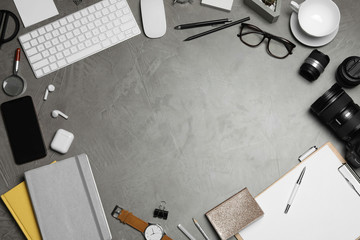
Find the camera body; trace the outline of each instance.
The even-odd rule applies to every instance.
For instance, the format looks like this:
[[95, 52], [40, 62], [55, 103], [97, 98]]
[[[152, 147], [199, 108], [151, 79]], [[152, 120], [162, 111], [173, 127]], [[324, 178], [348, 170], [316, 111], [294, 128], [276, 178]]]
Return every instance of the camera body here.
[[360, 109], [359, 105], [355, 104], [351, 98], [338, 84], [335, 84], [311, 105], [311, 110], [320, 120], [334, 131], [337, 136], [346, 142], [346, 160], [355, 168], [360, 168]]

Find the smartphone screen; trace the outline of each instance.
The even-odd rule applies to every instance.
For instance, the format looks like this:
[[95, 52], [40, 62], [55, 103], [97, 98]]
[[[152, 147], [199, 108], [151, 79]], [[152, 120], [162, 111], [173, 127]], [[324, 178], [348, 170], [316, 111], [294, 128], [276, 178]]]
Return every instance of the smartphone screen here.
[[6, 102], [1, 105], [1, 111], [10, 144], [15, 161], [18, 164], [26, 163], [46, 156], [46, 150], [41, 131], [37, 116], [31, 96], [27, 96]]

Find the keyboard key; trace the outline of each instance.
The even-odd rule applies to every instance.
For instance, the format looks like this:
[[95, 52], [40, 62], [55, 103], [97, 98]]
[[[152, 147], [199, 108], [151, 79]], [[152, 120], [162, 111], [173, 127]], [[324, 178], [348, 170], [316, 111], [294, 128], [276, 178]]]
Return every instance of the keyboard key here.
[[74, 28], [74, 27], [71, 23], [67, 25], [66, 26], [66, 27], [68, 31], [72, 31]]
[[52, 71], [59, 69], [58, 68], [57, 64], [56, 63], [52, 63], [51, 65], [50, 63], [50, 67]]
[[31, 38], [30, 34], [26, 34], [24, 35], [19, 38], [21, 42], [26, 42], [30, 40], [31, 40]]
[[64, 27], [63, 27], [59, 28], [60, 35], [61, 34], [65, 34], [67, 31], [68, 30]]
[[78, 12], [77, 11], [74, 15], [75, 20], [76, 19], [80, 19], [81, 18], [81, 14]]
[[90, 6], [88, 9], [88, 10], [90, 13], [94, 13], [96, 10], [94, 6]]
[[36, 62], [42, 59], [42, 57], [40, 53], [39, 53], [35, 55], [34, 55], [29, 58], [29, 61], [32, 63]]
[[81, 32], [84, 33], [88, 31], [87, 27], [86, 26], [82, 26], [80, 29]]
[[60, 52], [64, 50], [64, 46], [61, 44], [60, 44], [56, 46], [56, 49]]
[[45, 50], [45, 48], [43, 44], [41, 44], [37, 46], [38, 51], [41, 52], [44, 50]]
[[75, 28], [77, 28], [81, 27], [81, 22], [78, 20], [77, 20], [73, 23]]
[[48, 49], [51, 47], [52, 47], [52, 45], [50, 41], [48, 41], [44, 43], [45, 48]]
[[70, 41], [66, 41], [65, 43], [64, 41], [64, 47], [67, 49], [71, 47], [71, 45]]
[[131, 21], [129, 22], [128, 22], [124, 24], [122, 24], [120, 28], [123, 32], [127, 30], [132, 28], [135, 24], [135, 23]]
[[71, 63], [79, 60], [83, 58], [96, 52], [101, 50], [102, 48], [100, 44], [96, 44], [91, 47], [87, 48], [86, 49], [66, 58], [69, 63]]
[[71, 23], [75, 20], [73, 16], [74, 15], [70, 15], [66, 17], [68, 22]]
[[85, 40], [85, 36], [83, 35], [82, 35], [78, 36], [79, 43], [80, 42], [86, 41]]
[[66, 36], [62, 35], [59, 36], [59, 41], [62, 42], [66, 41], [67, 40]]
[[27, 49], [31, 47], [30, 43], [28, 42], [27, 42], [23, 44], [24, 49]]
[[40, 68], [39, 70], [35, 71], [35, 74], [37, 77], [38, 78], [44, 75], [44, 74]]
[[53, 28], [51, 24], [47, 25], [46, 24], [45, 28], [47, 32], [49, 32], [53, 30]]
[[49, 50], [50, 54], [54, 55], [55, 53], [56, 55], [56, 48], [55, 47], [51, 47]]
[[49, 51], [47, 50], [46, 50], [42, 52], [42, 56], [45, 58], [49, 57], [50, 55]]
[[45, 66], [49, 63], [48, 59], [43, 59], [37, 62], [32, 65], [35, 70], [36, 70]]
[[44, 74], [46, 74], [50, 72], [50, 70], [49, 66], [45, 66], [42, 70], [43, 70]]
[[36, 46], [38, 43], [39, 42], [35, 39], [34, 39], [30, 41], [31, 46]]
[[89, 14], [87, 10], [88, 9], [84, 9], [80, 11], [81, 15], [84, 17], [85, 17]]
[[52, 38], [52, 34], [50, 33], [46, 33], [45, 36], [46, 41], [47, 40], [51, 40]]
[[71, 53], [75, 53], [79, 51], [78, 50], [76, 46], [74, 46], [70, 48]]
[[53, 23], [52, 24], [53, 28], [56, 29], [60, 27], [60, 25], [58, 21], [57, 21]]
[[61, 67], [65, 66], [66, 65], [66, 61], [63, 59], [59, 61], [58, 62], [58, 66]]
[[44, 36], [40, 36], [39, 38], [38, 36], [38, 42], [40, 43], [44, 43], [46, 40]]
[[70, 55], [71, 53], [69, 49], [65, 49], [67, 50], [63, 50], [65, 51], [63, 52], [65, 57]]
[[59, 20], [61, 26], [65, 26], [67, 23], [67, 22], [66, 18], [63, 18]]
[[32, 38], [37, 38], [39, 35], [37, 31], [36, 30], [30, 33]]
[[36, 47], [34, 47], [30, 49], [27, 51], [28, 58], [29, 57], [37, 53], [38, 52]]
[[88, 47], [90, 47], [92, 44], [90, 40], [86, 40], [85, 42], [85, 46]]
[[52, 63], [54, 63], [56, 60], [55, 56], [50, 56], [49, 58], [49, 62]]
[[103, 7], [101, 3], [102, 2], [98, 2], [97, 4], [95, 4], [96, 11], [97, 9], [98, 11], [102, 9]]
[[67, 40], [68, 39], [72, 39], [74, 36], [75, 35], [71, 32], [70, 32], [66, 33]]
[[39, 35], [44, 35], [46, 32], [44, 27], [42, 27], [38, 29]]
[[79, 50], [83, 50], [85, 48], [85, 44], [83, 43], [81, 43], [77, 46]]
[[64, 58], [63, 54], [60, 52], [59, 52], [56, 54], [56, 58], [59, 60]]
[[60, 33], [56, 28], [52, 33], [53, 36], [56, 37], [60, 35]]
[[71, 38], [71, 42], [74, 46], [75, 45], [78, 43], [78, 39], [77, 38], [73, 38], [72, 40]]
[[55, 39], [51, 40], [51, 42], [55, 47], [58, 43], [59, 45], [59, 40], [57, 38], [53, 38]]

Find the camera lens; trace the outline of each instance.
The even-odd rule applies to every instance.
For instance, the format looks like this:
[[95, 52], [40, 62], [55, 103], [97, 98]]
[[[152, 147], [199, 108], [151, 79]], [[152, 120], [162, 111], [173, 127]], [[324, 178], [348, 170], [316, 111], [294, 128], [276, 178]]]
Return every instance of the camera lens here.
[[334, 130], [337, 136], [346, 141], [350, 141], [358, 132], [360, 128], [360, 107], [356, 104], [355, 104], [351, 98], [338, 84], [334, 84], [333, 86], [311, 105], [311, 109], [320, 119], [324, 123]]
[[306, 58], [304, 62], [301, 66], [299, 72], [301, 76], [310, 81], [312, 81], [316, 80], [325, 69], [325, 68], [328, 64], [330, 60], [329, 56], [328, 56], [317, 50], [313, 50], [310, 55]]
[[356, 86], [360, 84], [360, 57], [354, 56], [346, 58], [346, 59], [341, 63], [337, 69], [336, 74], [336, 79], [339, 84], [344, 87], [351, 88]]

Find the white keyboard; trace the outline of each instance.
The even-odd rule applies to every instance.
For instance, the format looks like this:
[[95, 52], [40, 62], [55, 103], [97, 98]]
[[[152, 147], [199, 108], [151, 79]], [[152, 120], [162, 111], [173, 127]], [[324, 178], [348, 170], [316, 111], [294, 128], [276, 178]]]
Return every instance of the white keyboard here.
[[96, 53], [128, 39], [139, 34], [140, 30], [126, 0], [104, 0], [93, 5], [62, 18], [19, 37], [20, 42], [35, 74], [36, 78], [41, 77]]

